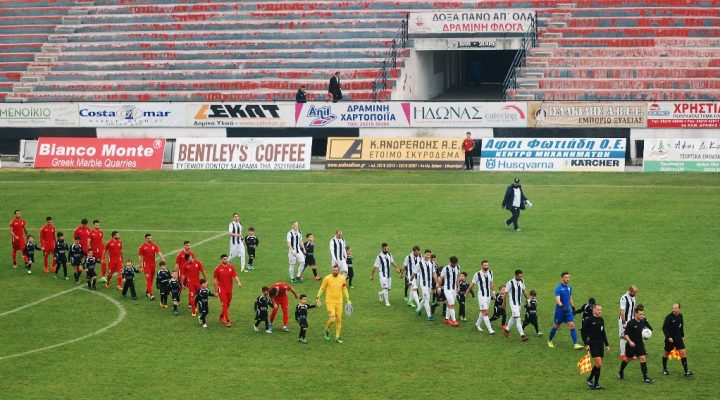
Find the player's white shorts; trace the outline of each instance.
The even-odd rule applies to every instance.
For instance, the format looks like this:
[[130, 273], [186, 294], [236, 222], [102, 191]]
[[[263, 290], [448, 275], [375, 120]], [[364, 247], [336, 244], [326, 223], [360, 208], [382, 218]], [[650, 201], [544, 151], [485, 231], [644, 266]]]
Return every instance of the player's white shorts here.
[[444, 292], [448, 305], [454, 305], [456, 301], [457, 293], [455, 290], [450, 290], [444, 289]]
[[520, 318], [521, 314], [520, 312], [521, 308], [520, 305], [510, 305], [511, 313], [511, 317], [514, 318]]
[[482, 296], [478, 296], [479, 310], [483, 311], [484, 310], [489, 310], [489, 306], [491, 298], [490, 297]]
[[416, 279], [411, 282], [411, 289], [414, 290], [418, 290], [418, 286], [417, 279]]
[[618, 320], [619, 336], [621, 339], [624, 335], [625, 328], [623, 328], [623, 322], [619, 321]]
[[341, 260], [338, 260], [337, 263], [340, 273], [342, 273], [345, 275], [347, 275], [348, 271], [348, 266], [345, 259]]
[[430, 287], [427, 287], [423, 286], [422, 288], [421, 286], [422, 294], [422, 299], [427, 300], [431, 299], [430, 298], [430, 291], [431, 291]]
[[301, 252], [297, 252], [295, 256], [294, 257], [292, 252], [288, 252], [288, 256], [289, 264], [294, 266], [296, 263], [303, 264], [305, 263], [305, 255]]
[[380, 281], [381, 287], [382, 289], [386, 289], [390, 290], [391, 289], [392, 279], [391, 277], [383, 278], [385, 277], [380, 277]]
[[245, 255], [245, 249], [244, 245], [241, 243], [239, 244], [231, 244], [230, 246], [228, 259], [239, 258], [244, 257]]

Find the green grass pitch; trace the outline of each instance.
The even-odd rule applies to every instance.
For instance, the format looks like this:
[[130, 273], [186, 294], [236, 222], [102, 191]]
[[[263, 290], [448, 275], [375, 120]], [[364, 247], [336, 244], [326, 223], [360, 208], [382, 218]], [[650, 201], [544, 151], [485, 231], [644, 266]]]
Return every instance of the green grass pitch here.
[[[525, 192], [535, 205], [521, 214], [522, 233], [506, 231], [502, 222], [508, 216], [499, 203], [512, 174], [445, 172], [87, 172], [1, 171], [0, 197], [6, 225], [16, 207], [22, 209], [30, 232], [36, 236], [47, 214], [53, 216], [58, 227], [70, 233], [83, 217], [100, 219], [107, 238], [111, 230], [120, 230], [127, 255], [135, 258], [145, 230], [152, 233], [165, 254], [180, 248], [184, 239], [197, 243], [226, 230], [232, 212], [239, 211], [244, 227], [254, 226], [261, 241], [255, 272], [240, 275], [245, 287], [235, 291], [231, 312], [235, 323], [229, 330], [218, 323], [219, 301], [211, 299], [208, 330], [200, 328], [182, 301], [179, 318], [145, 298], [135, 302], [121, 299], [115, 288], [98, 290], [114, 301], [79, 288], [17, 311], [21, 307], [72, 288], [74, 284], [47, 276], [37, 263], [32, 275], [10, 268], [8, 225], [0, 233], [0, 397], [5, 399], [94, 398], [306, 398], [310, 399], [455, 398], [590, 398], [715, 398], [720, 388], [718, 366], [720, 344], [713, 326], [717, 323], [720, 175], [522, 173]], [[540, 327], [547, 336], [553, 313], [553, 290], [562, 271], [570, 270], [576, 306], [592, 295], [603, 305], [612, 351], [606, 358], [601, 381], [606, 393], [589, 393], [575, 365], [583, 353], [573, 350], [566, 327], [558, 333], [553, 350], [529, 328], [530, 340], [522, 344], [514, 330], [512, 339], [475, 332], [470, 321], [454, 328], [419, 318], [402, 301], [402, 280], [394, 277], [390, 309], [377, 302], [378, 281], [369, 282], [370, 268], [382, 242], [387, 240], [398, 264], [415, 244], [434, 250], [442, 262], [456, 254], [464, 271], [475, 272], [481, 259], [489, 258], [498, 284], [509, 280], [514, 269], [523, 268], [528, 289], [538, 290]], [[308, 346], [296, 343], [298, 327], [291, 317], [290, 333], [253, 333], [251, 303], [263, 285], [287, 279], [286, 233], [292, 220], [299, 219], [302, 231], [315, 233], [317, 258], [322, 275], [329, 273], [328, 242], [336, 229], [343, 229], [354, 253], [356, 277], [352, 294], [356, 314], [344, 317], [343, 345], [321, 339], [326, 316], [324, 307], [309, 311]], [[650, 375], [657, 379], [655, 385], [643, 385], [637, 361], [628, 367], [625, 381], [617, 381], [618, 355], [617, 321], [618, 300], [629, 284], [639, 285], [638, 298], [656, 332], [648, 343]], [[697, 374], [685, 380], [679, 361], [670, 361], [671, 376], [661, 377], [662, 321], [676, 299], [683, 303], [690, 368]], [[220, 237], [193, 248], [210, 272], [228, 247], [228, 237]], [[308, 281], [294, 286], [314, 299], [319, 284]], [[468, 320], [477, 317], [477, 301], [468, 300]], [[143, 293], [142, 278], [136, 286]]]

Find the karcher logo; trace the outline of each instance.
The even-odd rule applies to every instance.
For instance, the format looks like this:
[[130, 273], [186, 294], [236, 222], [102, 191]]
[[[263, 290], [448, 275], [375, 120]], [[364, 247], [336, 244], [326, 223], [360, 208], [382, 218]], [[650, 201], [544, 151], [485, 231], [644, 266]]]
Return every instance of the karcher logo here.
[[327, 158], [336, 160], [345, 159], [362, 159], [363, 139], [345, 139], [329, 138], [327, 154]]

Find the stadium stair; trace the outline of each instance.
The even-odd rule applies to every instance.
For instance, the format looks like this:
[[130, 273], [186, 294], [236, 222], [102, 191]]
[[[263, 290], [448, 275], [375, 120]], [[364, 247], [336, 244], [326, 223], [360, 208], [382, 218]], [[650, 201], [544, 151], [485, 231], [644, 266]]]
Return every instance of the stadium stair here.
[[673, 0], [661, 2], [649, 0], [645, 2], [627, 2], [616, 7], [588, 7], [581, 1], [569, 2], [562, 8], [541, 10], [538, 16], [538, 47], [530, 50], [525, 64], [518, 73], [517, 84], [518, 88], [510, 91], [508, 98], [518, 100], [704, 100], [717, 101], [720, 97], [720, 0], [688, 1]]

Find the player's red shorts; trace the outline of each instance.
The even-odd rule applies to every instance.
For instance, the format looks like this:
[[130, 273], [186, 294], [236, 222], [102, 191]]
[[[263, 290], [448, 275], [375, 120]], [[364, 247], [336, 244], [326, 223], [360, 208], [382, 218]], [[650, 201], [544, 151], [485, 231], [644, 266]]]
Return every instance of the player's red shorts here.
[[194, 295], [198, 293], [201, 288], [200, 282], [198, 281], [188, 281], [187, 286], [188, 289], [191, 294]]
[[53, 242], [49, 242], [47, 243], [42, 243], [43, 251], [45, 254], [49, 253], [53, 253], [55, 249], [55, 243]]
[[113, 273], [121, 273], [123, 268], [122, 265], [122, 260], [120, 259], [110, 259], [109, 262], [109, 268], [108, 272]]
[[98, 260], [104, 260], [104, 249], [100, 248], [101, 249], [95, 248], [91, 249], [93, 250], [94, 257]]
[[23, 238], [20, 238], [12, 240], [12, 244], [13, 250], [20, 251], [24, 251], [25, 243], [25, 239]]

